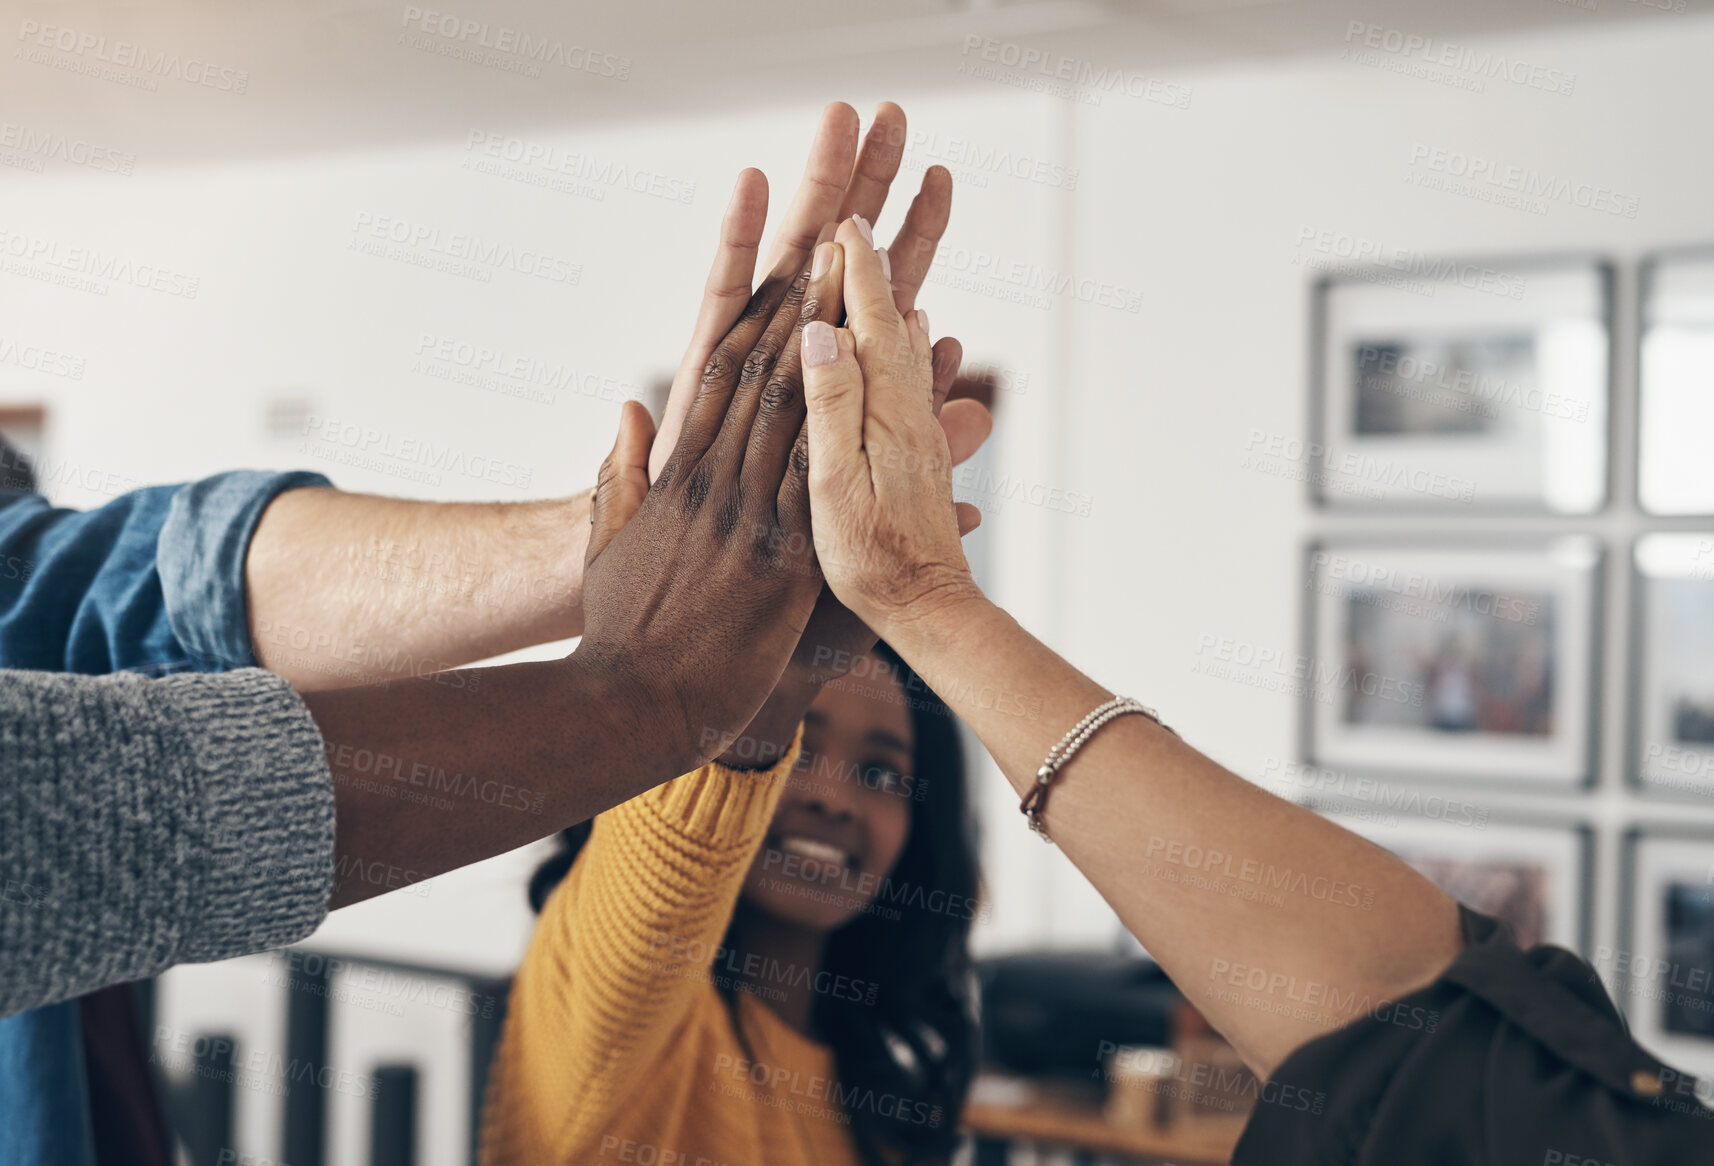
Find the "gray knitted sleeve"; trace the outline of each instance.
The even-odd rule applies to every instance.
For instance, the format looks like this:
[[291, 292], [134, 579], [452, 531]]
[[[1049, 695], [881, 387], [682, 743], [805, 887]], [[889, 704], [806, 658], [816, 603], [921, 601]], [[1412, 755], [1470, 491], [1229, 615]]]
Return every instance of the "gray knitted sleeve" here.
[[150, 680], [127, 674], [96, 677], [16, 671], [0, 671], [0, 1017], [72, 997], [100, 987], [153, 975], [177, 963], [218, 960], [288, 944], [312, 932], [326, 914], [334, 866], [334, 799], [320, 734], [306, 707], [283, 679], [258, 668]]

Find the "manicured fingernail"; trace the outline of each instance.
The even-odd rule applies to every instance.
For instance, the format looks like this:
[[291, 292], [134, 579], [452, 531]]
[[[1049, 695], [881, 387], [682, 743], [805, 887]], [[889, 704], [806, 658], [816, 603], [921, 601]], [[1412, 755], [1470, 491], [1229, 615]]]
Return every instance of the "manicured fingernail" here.
[[891, 281], [891, 273], [890, 260], [886, 248], [880, 248], [877, 251], [883, 276], [886, 280]]
[[811, 278], [819, 278], [827, 273], [830, 269], [833, 261], [834, 245], [830, 243], [821, 243], [816, 247], [813, 255], [811, 271]]
[[915, 313], [917, 320], [919, 326], [925, 335], [930, 334], [929, 329], [929, 321], [925, 311], [921, 309], [917, 309]]
[[807, 367], [819, 367], [833, 363], [838, 357], [838, 342], [833, 326], [825, 321], [813, 321], [805, 326], [802, 339], [802, 358]]
[[862, 237], [867, 245], [873, 247], [874, 243], [873, 231], [868, 222], [860, 215], [853, 215], [852, 219]]

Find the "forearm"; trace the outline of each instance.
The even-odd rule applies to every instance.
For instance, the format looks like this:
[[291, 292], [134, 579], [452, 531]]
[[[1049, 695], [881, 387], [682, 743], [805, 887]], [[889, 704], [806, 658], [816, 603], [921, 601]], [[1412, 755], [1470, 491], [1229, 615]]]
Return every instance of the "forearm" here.
[[249, 547], [245, 573], [251, 636], [259, 663], [291, 681], [301, 691], [316, 691], [432, 673], [543, 642], [570, 638], [582, 632], [582, 575], [589, 525], [588, 497], [529, 503], [431, 503], [346, 493], [329, 489], [300, 489], [281, 494], [265, 511]]
[[681, 726], [660, 724], [652, 711], [662, 703], [615, 680], [610, 672], [586, 668], [575, 654], [569, 660], [454, 671], [382, 686], [306, 694], [304, 699], [324, 738], [337, 809], [334, 907], [344, 906], [515, 848], [595, 815], [695, 766], [697, 757]]
[[334, 807], [316, 730], [302, 703], [281, 678], [255, 668], [214, 675], [190, 674], [149, 681], [132, 674], [98, 677], [19, 672], [0, 673], [0, 767], [9, 787], [0, 804], [0, 1016], [158, 973], [178, 962], [226, 959], [295, 942], [314, 930], [326, 913], [333, 847]]
[[[1457, 906], [1429, 882], [1393, 856], [1320, 817], [1247, 783], [1142, 716], [1122, 716], [1099, 730], [1055, 780], [1043, 819], [1050, 834], [1190, 999], [1261, 1074], [1269, 1072], [1298, 1045], [1434, 980], [1460, 951]], [[889, 641], [977, 732], [1020, 797], [1027, 792], [1050, 748], [1089, 711], [1113, 695], [1075, 669], [987, 600], [972, 596], [888, 634]]]

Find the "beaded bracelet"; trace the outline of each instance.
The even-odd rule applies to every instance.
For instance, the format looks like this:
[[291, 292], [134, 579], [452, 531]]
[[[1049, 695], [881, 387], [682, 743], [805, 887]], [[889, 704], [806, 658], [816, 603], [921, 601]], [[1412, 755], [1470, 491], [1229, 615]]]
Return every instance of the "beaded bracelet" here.
[[1103, 726], [1122, 715], [1137, 714], [1144, 716], [1176, 736], [1177, 732], [1164, 723], [1156, 711], [1129, 697], [1117, 696], [1103, 703], [1089, 713], [1050, 750], [1044, 763], [1037, 771], [1035, 783], [1021, 801], [1020, 810], [1027, 818], [1031, 828], [1049, 843], [1053, 841], [1047, 832], [1042, 817], [1051, 784], [1076, 753]]

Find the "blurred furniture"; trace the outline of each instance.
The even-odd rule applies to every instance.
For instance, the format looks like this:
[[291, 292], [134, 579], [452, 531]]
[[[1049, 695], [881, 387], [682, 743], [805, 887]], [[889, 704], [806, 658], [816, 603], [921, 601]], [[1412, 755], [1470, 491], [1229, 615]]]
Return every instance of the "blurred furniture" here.
[[[329, 1112], [333, 1091], [326, 1082], [355, 1074], [372, 1085], [361, 1101], [368, 1113], [363, 1166], [417, 1166], [423, 1159], [423, 1077], [435, 1067], [383, 1056], [370, 1063], [341, 1065], [331, 1046], [342, 1008], [349, 1008], [351, 994], [335, 982], [335, 975], [386, 974], [391, 984], [458, 983], [467, 995], [455, 998], [459, 1014], [468, 1016], [469, 1121], [464, 1132], [468, 1151], [460, 1159], [475, 1162], [481, 1105], [490, 1061], [500, 1036], [511, 981], [413, 964], [299, 948], [294, 951], [322, 958], [302, 961], [272, 989], [285, 995], [285, 1044], [281, 1056], [291, 1080], [280, 1084], [241, 1067], [252, 1053], [244, 1038], [221, 1026], [185, 1025], [195, 1051], [193, 1065], [165, 1078], [162, 1091], [176, 1135], [191, 1166], [227, 1166], [236, 1160], [240, 1136], [235, 1119], [237, 1090], [246, 1089], [248, 1104], [279, 1107], [279, 1143], [266, 1149], [267, 1160], [301, 1166], [328, 1166], [341, 1160], [331, 1146]], [[141, 1011], [150, 1032], [157, 1023], [178, 1024], [162, 1012], [157, 994], [148, 992]]]
[[1013, 1146], [1024, 1145], [1072, 1151], [1079, 1166], [1104, 1158], [1144, 1163], [1172, 1163], [1181, 1166], [1215, 1166], [1229, 1162], [1243, 1123], [1170, 1122], [1161, 1130], [1115, 1125], [1103, 1114], [1104, 1091], [1098, 1082], [1039, 1081], [987, 1075], [980, 1078], [964, 1113], [964, 1124], [976, 1142], [975, 1166], [1006, 1166]]
[[1182, 997], [1155, 963], [1139, 956], [1092, 952], [1027, 952], [980, 960], [977, 969], [981, 990], [983, 1057], [999, 1070], [1023, 1076], [1063, 1075], [1085, 1080], [1098, 1073], [1107, 1057], [1119, 1046], [1156, 1046], [1168, 1044], [1172, 1017], [1182, 1004]]

